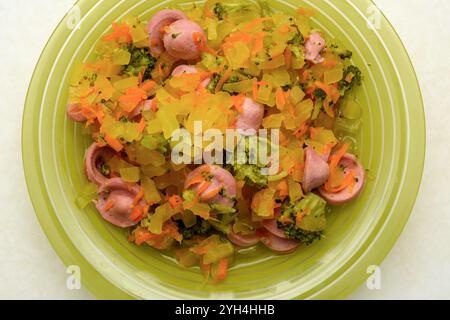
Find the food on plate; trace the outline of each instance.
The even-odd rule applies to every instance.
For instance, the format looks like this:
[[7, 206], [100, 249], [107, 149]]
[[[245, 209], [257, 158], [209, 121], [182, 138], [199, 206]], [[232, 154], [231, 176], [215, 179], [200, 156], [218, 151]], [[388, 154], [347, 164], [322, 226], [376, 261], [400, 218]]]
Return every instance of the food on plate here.
[[[67, 117], [82, 126], [94, 141], [86, 152], [84, 170], [89, 183], [76, 200], [81, 209], [93, 203], [100, 216], [109, 223], [129, 230], [129, 240], [139, 246], [149, 246], [173, 255], [183, 267], [198, 266], [214, 284], [224, 280], [237, 252], [242, 248], [261, 245], [277, 254], [289, 254], [324, 237], [330, 206], [348, 203], [359, 196], [365, 184], [365, 170], [349, 137], [356, 137], [362, 109], [351, 92], [363, 81], [361, 71], [351, 61], [352, 54], [311, 23], [312, 9], [301, 8], [292, 13], [272, 12], [267, 4], [240, 0], [224, 1], [208, 0], [203, 6], [195, 5], [158, 11], [146, 23], [135, 17], [128, 17], [113, 24], [110, 32], [101, 38], [95, 49], [95, 60], [77, 65], [70, 82]], [[210, 163], [198, 162], [195, 155], [183, 152], [182, 157], [192, 161], [187, 163], [174, 161], [174, 150], [177, 145], [173, 133], [180, 130], [196, 137], [196, 126], [201, 121], [204, 131], [210, 129], [224, 135], [231, 129], [241, 132], [236, 139], [245, 142], [243, 152], [250, 157], [252, 139], [269, 142], [270, 149], [278, 151], [278, 161], [272, 157], [267, 161]], [[278, 133], [277, 147], [272, 138], [261, 138], [258, 134], [262, 129]], [[223, 146], [217, 159], [226, 159], [237, 150]], [[264, 172], [275, 164], [279, 166], [271, 175]], [[193, 142], [184, 150], [197, 150]], [[207, 147], [203, 140], [200, 147]]]

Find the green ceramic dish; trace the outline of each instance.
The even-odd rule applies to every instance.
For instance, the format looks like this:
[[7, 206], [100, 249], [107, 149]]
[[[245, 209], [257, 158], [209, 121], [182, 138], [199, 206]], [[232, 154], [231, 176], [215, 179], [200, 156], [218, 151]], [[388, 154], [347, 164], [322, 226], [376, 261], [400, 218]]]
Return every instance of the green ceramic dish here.
[[[367, 278], [366, 268], [380, 263], [392, 247], [406, 223], [414, 203], [422, 175], [425, 146], [425, 126], [421, 94], [409, 57], [392, 27], [370, 0], [325, 0], [321, 1], [277, 0], [269, 1], [276, 10], [291, 10], [299, 6], [315, 7], [321, 13], [315, 19], [315, 23], [330, 36], [339, 39], [354, 52], [354, 61], [362, 70], [365, 76], [363, 87], [358, 91], [358, 98], [365, 108], [363, 119], [364, 124], [357, 142], [360, 158], [369, 172], [370, 179], [361, 197], [351, 204], [333, 210], [325, 240], [289, 255], [277, 256], [263, 248], [242, 252], [230, 272], [228, 279], [219, 286], [203, 285], [202, 276], [197, 270], [185, 270], [159, 252], [148, 247], [137, 247], [126, 242], [126, 232], [104, 222], [92, 206], [83, 212], [75, 204], [75, 199], [85, 182], [82, 166], [84, 151], [90, 142], [81, 133], [82, 127], [71, 122], [65, 116], [68, 87], [68, 74], [75, 62], [89, 59], [94, 44], [108, 29], [111, 23], [126, 15], [138, 15], [146, 19], [158, 10], [180, 1], [132, 0], [80, 0], [73, 11], [66, 16], [57, 28], [46, 47], [37, 66], [28, 92], [23, 121], [23, 159], [29, 191], [36, 213], [50, 241], [65, 264], [81, 266], [82, 284], [98, 298], [172, 298], [176, 299], [217, 298], [287, 299], [296, 298], [344, 298]], [[75, 28], [71, 28], [79, 11], [82, 22]]]

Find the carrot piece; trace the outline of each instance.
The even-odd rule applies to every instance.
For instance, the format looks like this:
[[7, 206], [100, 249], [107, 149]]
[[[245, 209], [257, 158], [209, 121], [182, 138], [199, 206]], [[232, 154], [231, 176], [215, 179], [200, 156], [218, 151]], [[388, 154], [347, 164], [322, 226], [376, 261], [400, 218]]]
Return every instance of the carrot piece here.
[[292, 58], [292, 52], [290, 48], [288, 47], [287, 47], [284, 53], [285, 65], [288, 70], [291, 66]]
[[276, 92], [276, 106], [277, 106], [279, 110], [283, 110], [286, 104], [286, 98], [284, 93], [282, 89], [283, 88], [278, 88]]
[[156, 83], [156, 82], [152, 80], [148, 80], [144, 82], [140, 85], [140, 89], [145, 90], [143, 91], [148, 91], [153, 89], [154, 87], [155, 89]]
[[141, 232], [136, 232], [135, 239], [135, 244], [139, 246], [145, 242], [152, 239], [154, 235], [153, 236], [150, 232], [146, 232], [140, 231]]
[[204, 181], [199, 187], [199, 189], [197, 191], [197, 195], [200, 195], [210, 187], [211, 183], [212, 182], [206, 181]]
[[130, 219], [136, 222], [142, 219], [142, 207], [140, 206], [135, 206], [132, 211], [130, 215]]
[[260, 24], [270, 20], [272, 19], [268, 17], [264, 17], [262, 18], [258, 18], [246, 24], [243, 28], [244, 30], [249, 31], [253, 30], [254, 28]]
[[226, 258], [224, 258], [220, 260], [218, 266], [217, 273], [214, 279], [214, 283], [217, 283], [222, 281], [226, 278], [228, 269], [228, 264], [229, 266], [228, 259]]
[[243, 105], [245, 101], [245, 96], [243, 95], [240, 95], [236, 96], [232, 96], [233, 105], [239, 113], [243, 113], [244, 112]]
[[231, 77], [232, 73], [232, 72], [231, 68], [230, 68], [226, 70], [226, 71], [219, 81], [216, 87], [215, 92], [216, 93], [220, 92], [225, 82]]
[[265, 38], [268, 34], [265, 32], [261, 32], [254, 37], [254, 43], [252, 51], [252, 57], [255, 57], [258, 53], [263, 51], [264, 47], [264, 36]]
[[139, 133], [141, 133], [145, 130], [146, 124], [146, 122], [144, 118], [141, 118], [140, 123], [139, 121], [137, 129]]
[[183, 199], [179, 196], [177, 195], [173, 195], [168, 198], [168, 201], [170, 205], [173, 209], [179, 208], [183, 203]]
[[144, 195], [144, 191], [141, 187], [139, 191], [136, 195], [133, 201], [133, 205], [135, 206], [143, 199]]
[[106, 203], [103, 209], [104, 209], [105, 212], [107, 212], [115, 206], [116, 202], [116, 200], [114, 199], [109, 199]]
[[198, 175], [192, 178], [188, 181], [186, 181], [186, 188], [188, 188], [193, 185], [198, 184], [205, 182], [205, 178], [202, 175]]
[[117, 139], [112, 137], [107, 134], [105, 134], [105, 140], [111, 148], [112, 148], [117, 152], [119, 152], [123, 150], [123, 146], [121, 142]]
[[[332, 184], [332, 180], [333, 182], [338, 174], [339, 174], [338, 169], [339, 163], [342, 158], [345, 154], [349, 146], [348, 144], [344, 144], [336, 153], [331, 156], [330, 157], [329, 163], [330, 171], [329, 179], [325, 182], [324, 187], [326, 191], [331, 192], [339, 192], [339, 187], [334, 187]], [[343, 179], [345, 180], [340, 184], [346, 184], [348, 183], [347, 179]]]
[[256, 79], [256, 77], [253, 82], [252, 94], [253, 100], [255, 100], [256, 101], [258, 97], [258, 83]]
[[289, 190], [288, 185], [286, 181], [287, 180], [283, 180], [277, 185], [277, 189], [279, 192], [279, 196], [283, 198], [286, 198], [289, 194]]
[[105, 41], [112, 41], [119, 40], [123, 39], [126, 43], [131, 43], [132, 41], [132, 36], [131, 36], [129, 28], [126, 23], [123, 23], [119, 25], [116, 23], [112, 23], [113, 32], [103, 37], [104, 42]]

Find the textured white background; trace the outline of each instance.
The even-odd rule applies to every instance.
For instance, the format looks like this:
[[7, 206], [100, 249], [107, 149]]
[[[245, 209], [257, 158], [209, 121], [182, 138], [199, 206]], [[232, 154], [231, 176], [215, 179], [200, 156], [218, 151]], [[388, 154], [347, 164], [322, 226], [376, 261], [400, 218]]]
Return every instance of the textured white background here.
[[[401, 237], [382, 265], [382, 290], [370, 291], [364, 285], [351, 295], [350, 299], [377, 299], [450, 298], [450, 200], [449, 193], [450, 169], [450, 147], [449, 143], [450, 103], [450, 0], [375, 0], [377, 4], [391, 21], [405, 43], [415, 66], [423, 92], [427, 119], [427, 155], [423, 182], [416, 205], [409, 222]], [[40, 53], [56, 25], [74, 0], [0, 0], [0, 85], [0, 145], [3, 149], [0, 153], [0, 200], [1, 205], [0, 220], [0, 299], [91, 299], [91, 295], [84, 290], [70, 291], [65, 287], [66, 277], [65, 268], [50, 246], [36, 219], [28, 197], [23, 175], [20, 146], [21, 120], [24, 99], [31, 75]]]

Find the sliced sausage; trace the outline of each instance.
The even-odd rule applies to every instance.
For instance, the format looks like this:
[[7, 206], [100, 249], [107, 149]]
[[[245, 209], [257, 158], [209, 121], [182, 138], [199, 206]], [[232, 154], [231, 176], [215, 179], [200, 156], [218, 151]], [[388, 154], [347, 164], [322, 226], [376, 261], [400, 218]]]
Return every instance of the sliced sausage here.
[[281, 238], [285, 239], [286, 238], [284, 230], [279, 228], [278, 226], [278, 222], [277, 221], [280, 214], [279, 209], [276, 209], [275, 212], [274, 219], [267, 219], [263, 221], [263, 227], [268, 231], [274, 235]]
[[85, 158], [85, 170], [87, 177], [91, 182], [96, 184], [100, 186], [108, 181], [108, 178], [103, 175], [100, 170], [101, 165], [105, 163], [108, 160], [114, 155], [114, 151], [108, 147], [100, 147], [95, 141], [87, 150]]
[[263, 120], [264, 114], [264, 107], [260, 104], [249, 98], [246, 98], [242, 106], [242, 112], [238, 115], [236, 124], [236, 128], [242, 130], [248, 130], [252, 129], [256, 131], [260, 128]]
[[77, 122], [83, 122], [87, 121], [86, 117], [83, 115], [81, 107], [79, 104], [71, 103], [67, 105], [67, 115], [70, 120]]
[[172, 76], [176, 77], [185, 74], [194, 74], [198, 73], [198, 71], [196, 67], [191, 65], [187, 65], [183, 64], [176, 67], [172, 72]]
[[[194, 74], [198, 73], [198, 69], [194, 66], [190, 65], [179, 65], [173, 70], [172, 75], [174, 77], [180, 76], [184, 74]], [[206, 88], [210, 83], [211, 82], [211, 78], [209, 77], [203, 80], [200, 85], [202, 88]]]
[[[232, 207], [234, 206], [234, 199], [237, 193], [237, 183], [231, 173], [219, 166], [213, 165], [203, 165], [190, 172], [187, 176], [185, 184], [185, 189], [191, 189], [197, 192], [202, 188], [204, 182], [199, 182], [191, 183], [195, 177], [204, 176], [209, 186], [199, 194], [200, 198], [203, 202], [220, 204]], [[216, 192], [221, 189], [221, 192]]]
[[167, 52], [173, 57], [180, 60], [198, 60], [201, 56], [201, 49], [195, 39], [196, 36], [202, 38], [203, 40], [206, 39], [205, 33], [201, 26], [190, 20], [178, 20], [170, 25], [163, 37], [164, 46]]
[[243, 235], [236, 233], [232, 231], [227, 235], [229, 240], [236, 245], [242, 247], [249, 247], [257, 244], [260, 240], [260, 236], [256, 233], [252, 235]]
[[326, 43], [324, 39], [321, 37], [319, 33], [313, 33], [306, 42], [305, 45], [305, 59], [315, 64], [321, 63], [325, 60], [324, 59], [321, 55], [321, 51], [325, 48]]
[[312, 190], [321, 186], [328, 180], [330, 172], [328, 164], [324, 158], [318, 155], [316, 151], [313, 148], [309, 147], [306, 149], [304, 173], [302, 186], [305, 192], [309, 192]]
[[177, 10], [173, 10], [165, 9], [167, 10], [162, 10], [155, 14], [149, 22], [147, 26], [147, 32], [149, 33], [150, 47], [150, 51], [153, 56], [157, 58], [165, 51], [164, 46], [162, 39], [163, 35], [164, 27], [168, 26], [178, 20], [185, 19], [189, 18], [181, 11]]
[[261, 238], [261, 242], [270, 249], [276, 252], [281, 253], [289, 253], [293, 251], [299, 246], [299, 242], [295, 240], [285, 239], [279, 237], [269, 232], [266, 235]]
[[[131, 185], [126, 184], [121, 178], [113, 178], [104, 183], [99, 190], [99, 198], [95, 204], [98, 211], [105, 220], [116, 226], [123, 228], [134, 226], [140, 221], [134, 220], [130, 217], [134, 207], [134, 201], [136, 196], [139, 191], [139, 186], [135, 184]], [[137, 205], [145, 206], [146, 204], [145, 200], [141, 200]]]
[[320, 194], [328, 203], [334, 205], [340, 205], [348, 202], [356, 198], [361, 192], [365, 183], [365, 171], [363, 166], [358, 160], [355, 155], [351, 154], [345, 154], [339, 163], [344, 169], [344, 175], [352, 173], [355, 178], [355, 184], [348, 186], [341, 191], [334, 193], [327, 192], [322, 186], [319, 190]]

